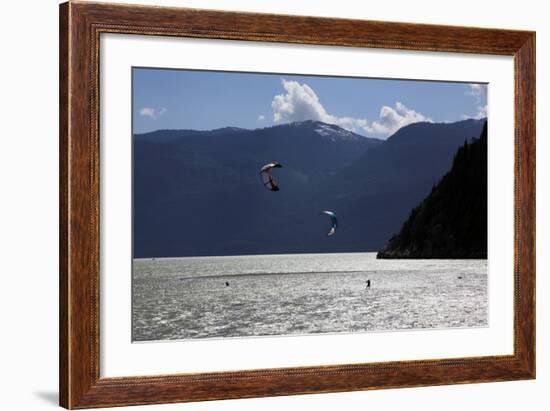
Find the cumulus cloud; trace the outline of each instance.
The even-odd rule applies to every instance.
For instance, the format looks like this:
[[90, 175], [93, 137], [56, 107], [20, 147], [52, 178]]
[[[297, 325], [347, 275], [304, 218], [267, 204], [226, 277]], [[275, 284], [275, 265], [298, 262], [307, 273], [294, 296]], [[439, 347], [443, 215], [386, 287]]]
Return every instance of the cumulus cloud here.
[[486, 118], [488, 115], [488, 105], [487, 104], [478, 106], [476, 110], [477, 110], [475, 114], [471, 115], [465, 115], [467, 114], [462, 115], [462, 119], [479, 119]]
[[166, 113], [167, 109], [163, 107], [163, 108], [159, 109], [148, 107], [144, 107], [139, 110], [139, 112], [140, 116], [152, 118], [150, 119], [156, 119], [160, 117]]
[[387, 106], [382, 107], [379, 114], [379, 119], [373, 122], [371, 126], [366, 129], [372, 133], [390, 135], [406, 125], [418, 122], [432, 122], [432, 119], [414, 110], [409, 108], [400, 102], [396, 102], [394, 108]]
[[462, 119], [467, 119], [472, 118], [479, 119], [487, 117], [488, 108], [487, 101], [487, 84], [467, 84], [465, 94], [474, 97], [477, 105], [476, 109], [476, 113], [472, 115], [466, 114], [462, 115]]
[[282, 85], [285, 90], [284, 94], [277, 95], [273, 98], [272, 105], [275, 124], [309, 120], [314, 120], [337, 125], [352, 131], [359, 131], [365, 128], [368, 123], [366, 119], [359, 119], [348, 117], [339, 117], [329, 114], [322, 105], [318, 97], [312, 88], [306, 84], [301, 84], [295, 81], [288, 81], [282, 78]]
[[314, 90], [306, 84], [300, 84], [299, 82], [282, 79], [282, 84], [286, 93], [274, 96], [272, 103], [274, 122], [276, 124], [309, 120], [314, 120], [337, 125], [348, 130], [363, 134], [375, 134], [382, 137], [390, 136], [401, 127], [416, 122], [433, 120], [399, 102], [395, 102], [395, 107], [383, 106], [380, 111], [379, 118], [371, 123], [366, 119], [362, 118], [344, 117], [335, 116], [326, 111]]
[[487, 117], [488, 109], [488, 105], [486, 104], [483, 106], [479, 106], [478, 108], [477, 117], [480, 118]]
[[487, 84], [477, 84], [471, 83], [473, 84], [468, 84], [466, 85], [467, 89], [465, 93], [467, 95], [473, 96], [475, 97], [477, 102], [479, 103], [480, 102], [487, 97]]
[[312, 88], [305, 84], [301, 84], [295, 81], [288, 81], [282, 78], [282, 85], [286, 92], [285, 94], [276, 95], [273, 99], [272, 106], [275, 123], [282, 123], [298, 121], [311, 120], [325, 121], [332, 119], [320, 102], [318, 97]]

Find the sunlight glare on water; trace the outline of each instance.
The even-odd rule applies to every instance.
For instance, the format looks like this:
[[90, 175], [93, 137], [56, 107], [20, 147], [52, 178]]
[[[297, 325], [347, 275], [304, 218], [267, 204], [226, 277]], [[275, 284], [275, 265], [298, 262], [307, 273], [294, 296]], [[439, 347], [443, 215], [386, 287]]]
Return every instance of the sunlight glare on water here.
[[[376, 253], [341, 253], [335, 254], [260, 255], [253, 256], [197, 257], [154, 259], [134, 259], [133, 264], [133, 296], [132, 319], [133, 341], [139, 341], [325, 333], [376, 331], [409, 329], [467, 327], [487, 327], [487, 260], [376, 260]], [[371, 279], [371, 289], [366, 289], [366, 279]]]

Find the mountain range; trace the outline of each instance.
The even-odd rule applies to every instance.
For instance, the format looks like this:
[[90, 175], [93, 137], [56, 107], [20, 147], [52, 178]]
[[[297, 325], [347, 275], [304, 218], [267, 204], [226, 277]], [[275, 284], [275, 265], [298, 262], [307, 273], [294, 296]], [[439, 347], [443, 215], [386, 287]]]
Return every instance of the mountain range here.
[[[411, 211], [451, 167], [456, 150], [466, 141], [479, 136], [485, 120], [470, 119], [454, 123], [416, 123], [403, 127], [385, 141], [364, 137], [337, 126], [316, 121], [305, 121], [252, 130], [230, 127], [209, 131], [187, 130], [163, 130], [133, 135], [133, 199], [134, 257], [154, 257], [253, 254], [377, 251], [397, 232]], [[259, 171], [262, 165], [276, 160], [284, 166], [273, 173], [281, 189], [278, 193], [266, 190], [260, 182]], [[339, 226], [335, 236], [326, 236], [330, 226], [327, 216], [320, 213], [324, 210], [333, 210], [338, 217]]]

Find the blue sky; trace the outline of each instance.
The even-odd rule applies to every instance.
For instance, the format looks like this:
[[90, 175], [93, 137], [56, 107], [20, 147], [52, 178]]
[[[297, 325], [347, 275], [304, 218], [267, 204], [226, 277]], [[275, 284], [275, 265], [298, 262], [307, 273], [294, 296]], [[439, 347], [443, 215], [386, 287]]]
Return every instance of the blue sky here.
[[469, 118], [485, 117], [487, 112], [487, 86], [483, 84], [402, 80], [394, 80], [273, 74], [133, 68], [133, 124], [135, 134], [162, 129], [191, 129], [206, 130], [229, 126], [255, 129], [294, 121], [317, 120], [335, 124], [368, 137], [386, 138], [403, 126], [418, 121], [451, 122]]

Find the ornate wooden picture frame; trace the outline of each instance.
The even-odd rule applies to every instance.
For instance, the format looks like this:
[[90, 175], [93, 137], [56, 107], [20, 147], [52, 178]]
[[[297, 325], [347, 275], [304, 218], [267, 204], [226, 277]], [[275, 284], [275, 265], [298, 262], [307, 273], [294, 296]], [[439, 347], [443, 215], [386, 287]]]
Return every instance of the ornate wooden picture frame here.
[[[62, 406], [69, 409], [315, 393], [528, 379], [535, 378], [535, 32], [322, 18], [227, 12], [190, 9], [70, 2], [60, 5], [60, 402]], [[100, 234], [99, 90], [100, 38], [101, 33], [110, 33], [287, 43], [426, 51], [472, 53], [513, 56], [515, 81], [514, 271], [514, 354], [453, 359], [423, 360], [216, 372], [154, 376], [110, 378], [100, 378], [99, 276]]]

